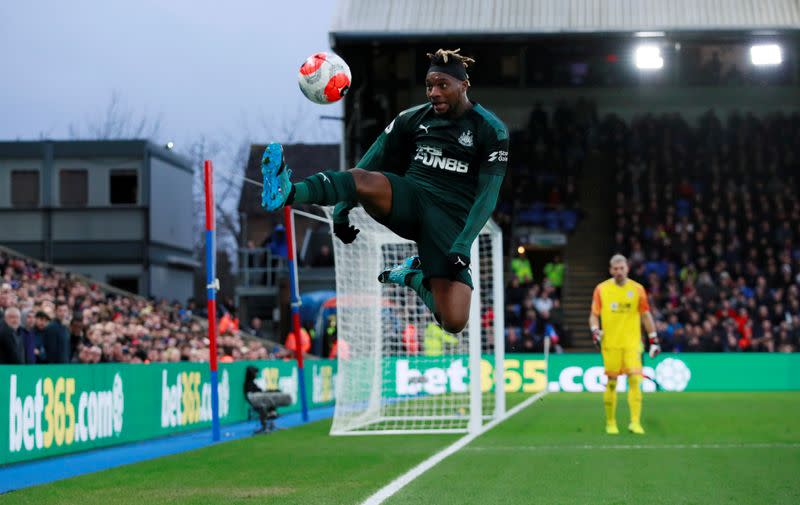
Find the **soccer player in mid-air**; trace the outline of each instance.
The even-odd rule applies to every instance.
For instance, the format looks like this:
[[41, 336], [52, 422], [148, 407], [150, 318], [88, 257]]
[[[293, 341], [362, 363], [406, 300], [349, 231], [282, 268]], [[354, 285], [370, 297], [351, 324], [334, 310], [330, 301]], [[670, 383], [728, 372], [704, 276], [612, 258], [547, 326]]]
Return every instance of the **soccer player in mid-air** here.
[[293, 185], [290, 181], [290, 172], [284, 162], [280, 145], [272, 144], [267, 147], [262, 160], [265, 187], [262, 196], [262, 204], [267, 211], [277, 210], [288, 204], [336, 205], [333, 216], [334, 232], [345, 244], [355, 240], [358, 230], [349, 224], [348, 213], [356, 204], [361, 204], [369, 215], [399, 235], [417, 243], [419, 254], [381, 273], [378, 281], [407, 286], [414, 290], [432, 312], [444, 330], [455, 334], [464, 328], [468, 319], [472, 285], [469, 269], [471, 245], [493, 212], [506, 170], [508, 151], [508, 132], [506, 126], [492, 113], [466, 96], [470, 83], [466, 69], [475, 61], [454, 50], [439, 49], [429, 56], [430, 65], [425, 78], [427, 102], [403, 111], [389, 124], [357, 165], [352, 170], [321, 172]]
[[627, 260], [622, 254], [615, 254], [610, 261], [610, 270], [611, 278], [598, 284], [594, 290], [589, 321], [593, 341], [601, 350], [606, 375], [608, 379], [604, 396], [604, 402], [606, 417], [606, 433], [611, 434], [619, 434], [616, 419], [616, 392], [618, 375], [626, 374], [628, 379], [628, 401], [630, 412], [629, 431], [636, 434], [645, 434], [641, 421], [642, 395], [641, 387], [642, 375], [642, 349], [641, 326], [643, 321], [648, 334], [650, 358], [655, 357], [660, 351], [660, 346], [645, 290], [642, 285], [627, 277], [629, 271]]

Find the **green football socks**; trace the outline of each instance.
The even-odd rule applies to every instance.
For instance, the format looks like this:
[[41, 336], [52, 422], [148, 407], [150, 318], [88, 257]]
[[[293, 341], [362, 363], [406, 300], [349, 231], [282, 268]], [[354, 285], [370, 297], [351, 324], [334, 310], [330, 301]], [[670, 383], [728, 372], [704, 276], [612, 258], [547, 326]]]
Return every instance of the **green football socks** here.
[[416, 292], [430, 310], [435, 315], [437, 314], [433, 295], [430, 289], [429, 289], [424, 285], [423, 280], [424, 276], [422, 271], [407, 275], [405, 281], [406, 285]]
[[356, 200], [356, 189], [354, 179], [351, 173], [346, 171], [328, 171], [318, 173], [300, 182], [294, 184], [292, 193], [287, 204], [305, 204], [334, 205], [339, 202]]

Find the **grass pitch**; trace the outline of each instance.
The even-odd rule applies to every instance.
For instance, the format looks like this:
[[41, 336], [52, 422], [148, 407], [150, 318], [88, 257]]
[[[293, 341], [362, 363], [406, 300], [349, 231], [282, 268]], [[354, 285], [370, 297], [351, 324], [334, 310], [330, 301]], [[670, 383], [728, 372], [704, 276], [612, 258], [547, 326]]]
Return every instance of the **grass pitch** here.
[[[601, 394], [551, 394], [488, 432], [389, 498], [388, 504], [662, 504], [751, 504], [800, 503], [800, 393], [686, 393], [645, 395], [643, 412], [644, 436], [628, 435], [626, 395], [620, 395], [618, 415], [622, 435], [605, 436]], [[227, 504], [357, 504], [398, 476], [459, 438], [455, 435], [328, 437], [329, 420], [265, 436], [259, 436], [1, 495], [1, 504]], [[509, 405], [521, 401], [523, 395], [509, 397]]]

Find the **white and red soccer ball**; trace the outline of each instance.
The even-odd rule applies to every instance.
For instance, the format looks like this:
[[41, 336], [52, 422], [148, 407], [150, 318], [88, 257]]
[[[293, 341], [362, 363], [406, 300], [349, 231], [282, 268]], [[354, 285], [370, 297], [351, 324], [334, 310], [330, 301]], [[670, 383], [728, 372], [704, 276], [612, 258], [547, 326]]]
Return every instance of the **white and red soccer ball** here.
[[329, 104], [339, 101], [347, 92], [351, 84], [351, 73], [349, 67], [342, 58], [332, 52], [318, 52], [307, 58], [300, 68], [298, 75], [299, 86], [304, 95], [310, 100], [318, 104]]

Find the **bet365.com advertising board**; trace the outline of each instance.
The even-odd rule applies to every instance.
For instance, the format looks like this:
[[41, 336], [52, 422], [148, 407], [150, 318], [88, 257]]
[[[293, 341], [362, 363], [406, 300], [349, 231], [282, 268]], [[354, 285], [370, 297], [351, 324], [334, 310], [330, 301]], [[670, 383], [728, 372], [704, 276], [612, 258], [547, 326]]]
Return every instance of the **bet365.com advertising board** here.
[[[642, 387], [645, 392], [655, 392], [657, 382], [662, 391], [773, 391], [800, 390], [800, 354], [663, 354], [654, 359], [644, 358], [644, 374], [656, 381], [644, 379]], [[605, 388], [605, 377], [600, 354], [552, 354], [547, 363], [542, 355], [528, 354], [510, 354], [505, 356], [505, 392], [535, 393], [543, 390], [571, 392], [602, 392]], [[467, 357], [421, 357], [405, 359], [401, 358], [384, 363], [384, 374], [394, 378], [395, 393], [399, 396], [466, 392], [468, 382]], [[492, 390], [494, 383], [493, 357], [485, 356], [481, 364], [481, 384], [484, 391]], [[626, 390], [626, 380], [618, 381], [618, 390]]]
[[[111, 364], [85, 365], [0, 366], [0, 421], [0, 465], [142, 440], [208, 427], [211, 423], [211, 384], [207, 364], [170, 364], [133, 365]], [[767, 391], [800, 390], [800, 354], [669, 354], [653, 360], [645, 359], [645, 373], [656, 380], [663, 391]], [[550, 355], [549, 364], [539, 354], [511, 354], [506, 356], [504, 377], [507, 392], [535, 393], [543, 390], [573, 392], [600, 392], [605, 388], [601, 357], [596, 354], [572, 354]], [[420, 358], [398, 358], [384, 361], [384, 375], [393, 380], [397, 396], [433, 395], [467, 391], [469, 382], [467, 358]], [[280, 412], [299, 411], [297, 369], [294, 362], [276, 361], [221, 364], [219, 375], [220, 418], [223, 425], [247, 420], [249, 410], [243, 395], [245, 368], [252, 363], [262, 371], [259, 378], [268, 389], [280, 389], [293, 397], [293, 404]], [[336, 361], [316, 360], [306, 362], [305, 375], [310, 408], [333, 405], [336, 368]], [[490, 390], [494, 383], [494, 371], [488, 355], [481, 365], [481, 382], [483, 390]], [[645, 380], [642, 386], [646, 393], [657, 390], [653, 381]], [[620, 380], [618, 389], [625, 390], [625, 380]]]
[[[86, 365], [0, 366], [0, 417], [5, 425], [0, 441], [0, 464], [4, 464], [153, 438], [211, 426], [211, 386], [208, 365], [200, 363], [142, 365], [106, 364]], [[249, 408], [244, 397], [243, 386], [246, 367], [251, 364], [262, 370], [259, 379], [268, 389], [279, 389], [292, 396], [293, 404], [280, 410], [285, 413], [299, 410], [297, 368], [294, 362], [274, 361], [257, 361], [221, 365], [219, 373], [219, 411], [221, 422], [227, 424], [247, 420]], [[308, 399], [310, 408], [332, 405], [334, 399], [335, 361], [307, 361], [305, 372]]]

